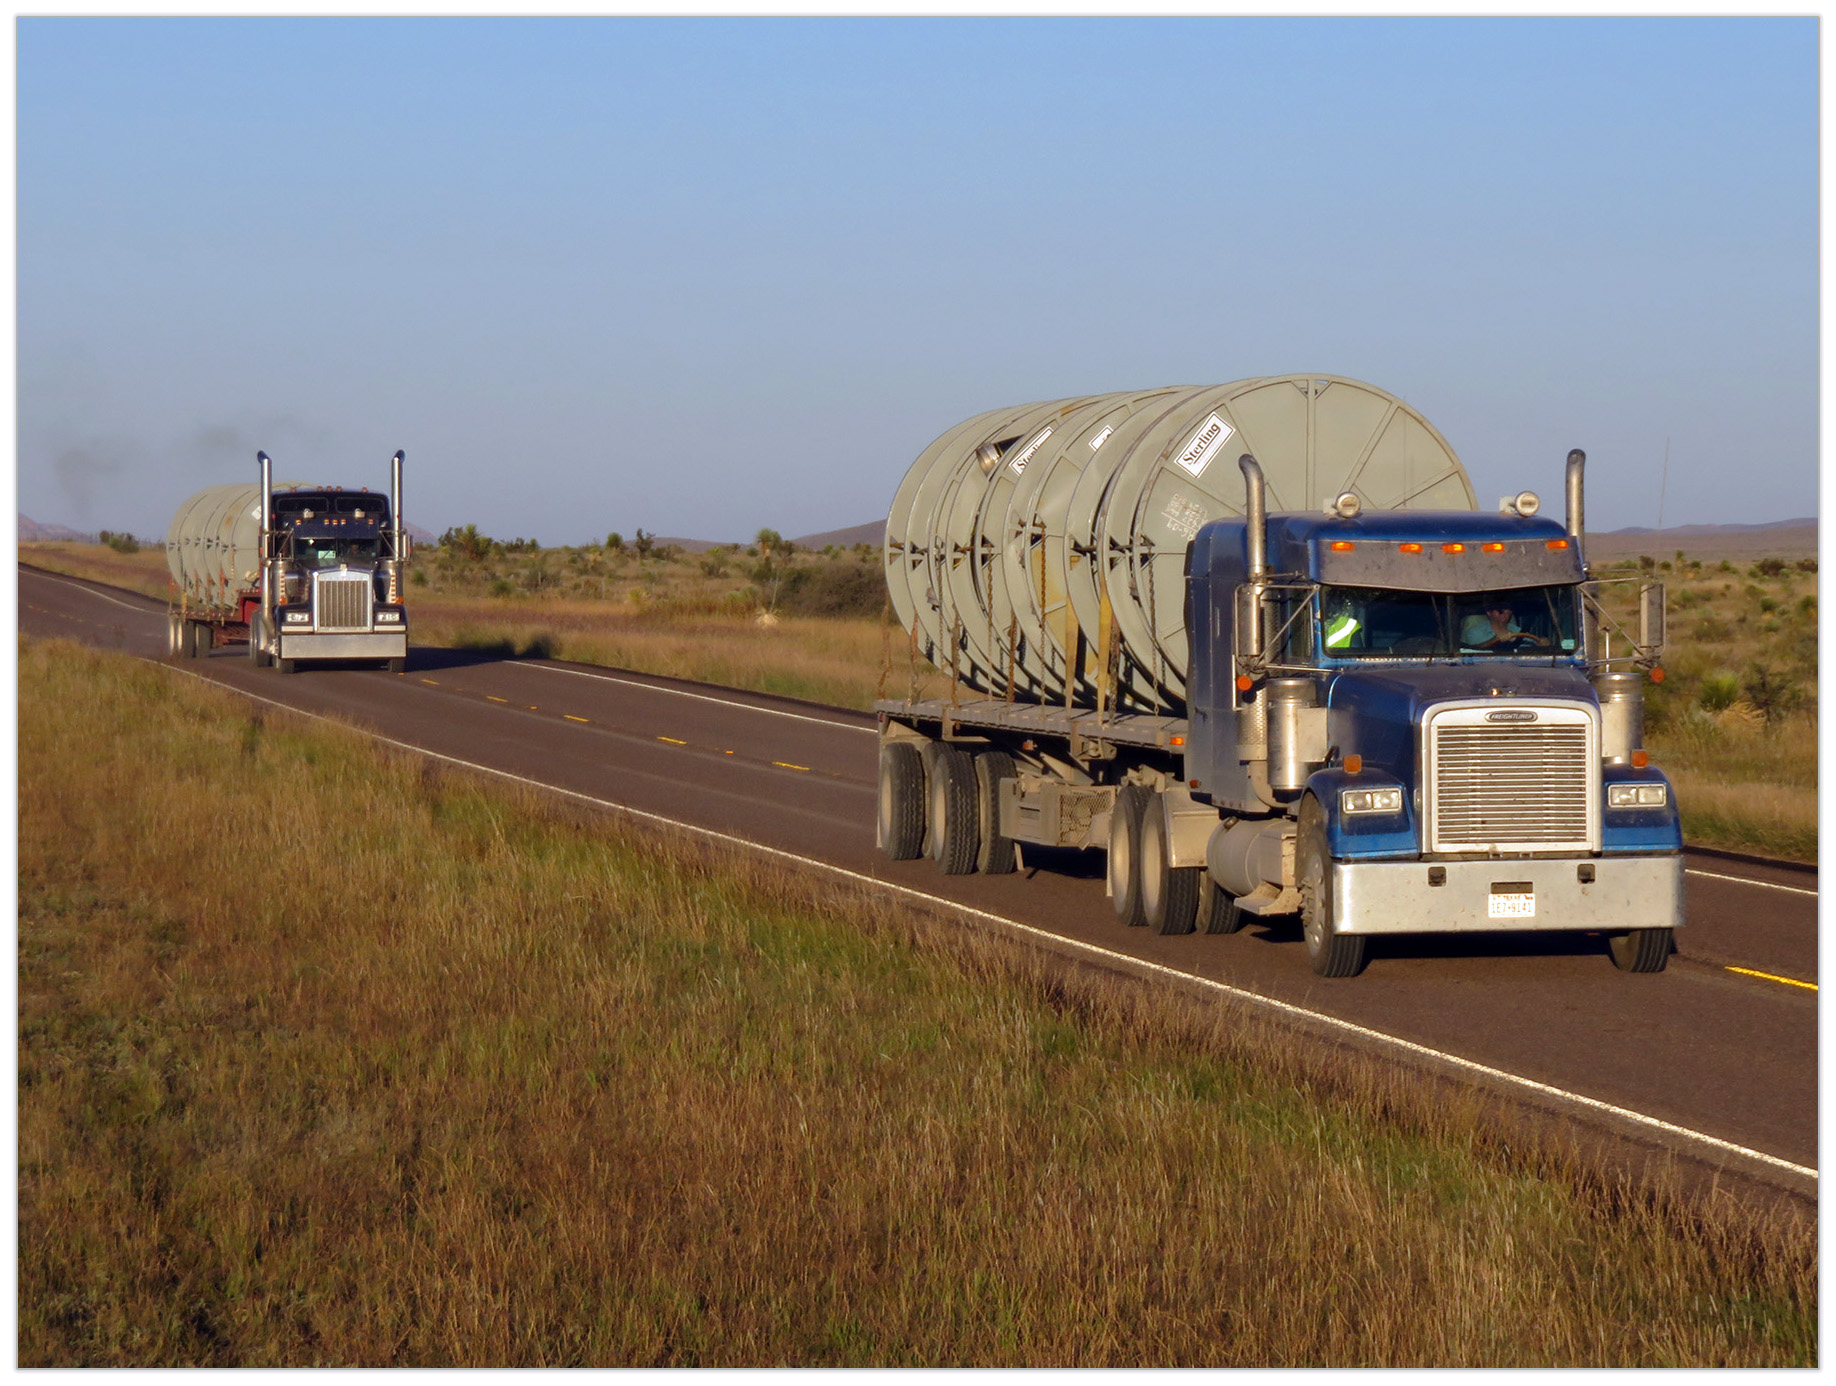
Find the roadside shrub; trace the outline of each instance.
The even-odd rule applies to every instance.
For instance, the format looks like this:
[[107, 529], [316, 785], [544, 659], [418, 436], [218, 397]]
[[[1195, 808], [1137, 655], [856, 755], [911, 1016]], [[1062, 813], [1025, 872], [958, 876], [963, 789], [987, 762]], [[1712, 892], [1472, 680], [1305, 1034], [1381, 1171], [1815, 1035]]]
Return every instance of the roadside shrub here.
[[1753, 565], [1751, 571], [1754, 577], [1775, 578], [1784, 573], [1786, 565], [1784, 560], [1776, 557], [1767, 557], [1756, 561]]
[[814, 616], [877, 616], [882, 610], [886, 597], [885, 579], [879, 568], [848, 562], [838, 562], [795, 568], [784, 574], [778, 589], [776, 605], [779, 610], [791, 614]]
[[1731, 706], [1741, 694], [1741, 677], [1732, 671], [1716, 670], [1705, 676], [1701, 683], [1698, 695], [1699, 704], [1708, 712], [1718, 712]]
[[138, 553], [142, 547], [132, 534], [112, 532], [107, 530], [101, 530], [97, 540], [102, 544], [119, 553], [128, 554]]

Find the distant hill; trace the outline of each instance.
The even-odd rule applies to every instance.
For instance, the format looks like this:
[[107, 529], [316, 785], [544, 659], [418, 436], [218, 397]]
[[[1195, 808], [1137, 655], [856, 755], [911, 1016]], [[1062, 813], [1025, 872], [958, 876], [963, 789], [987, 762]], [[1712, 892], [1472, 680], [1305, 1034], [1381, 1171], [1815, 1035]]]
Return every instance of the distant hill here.
[[1610, 559], [1648, 555], [1662, 560], [1681, 550], [1696, 560], [1738, 559], [1749, 562], [1760, 557], [1814, 557], [1818, 547], [1818, 520], [1813, 516], [1752, 525], [1700, 525], [1667, 527], [1661, 531], [1640, 526], [1605, 532], [1590, 532], [1585, 539], [1589, 559]]
[[871, 523], [794, 538], [799, 547], [820, 550], [830, 545], [846, 548], [859, 543], [867, 543], [879, 548], [884, 542], [885, 520], [879, 520]]
[[22, 513], [19, 516], [18, 542], [64, 541], [97, 543], [97, 534], [79, 532], [62, 525], [40, 524]]

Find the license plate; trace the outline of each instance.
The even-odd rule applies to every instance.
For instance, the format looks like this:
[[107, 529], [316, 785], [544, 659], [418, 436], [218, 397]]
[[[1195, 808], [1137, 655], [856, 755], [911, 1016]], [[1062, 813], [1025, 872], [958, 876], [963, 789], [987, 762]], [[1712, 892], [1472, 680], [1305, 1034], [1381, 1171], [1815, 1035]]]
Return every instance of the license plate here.
[[1490, 893], [1488, 899], [1488, 916], [1493, 919], [1535, 918], [1535, 897], [1533, 893]]

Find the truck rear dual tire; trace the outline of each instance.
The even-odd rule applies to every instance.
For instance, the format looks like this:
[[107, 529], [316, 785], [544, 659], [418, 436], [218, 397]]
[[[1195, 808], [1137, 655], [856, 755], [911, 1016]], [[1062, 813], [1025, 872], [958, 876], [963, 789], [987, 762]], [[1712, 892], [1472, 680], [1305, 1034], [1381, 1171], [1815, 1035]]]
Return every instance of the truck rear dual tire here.
[[1144, 922], [1153, 932], [1160, 935], [1184, 935], [1194, 932], [1204, 869], [1172, 866], [1164, 812], [1158, 795], [1150, 795], [1144, 808], [1140, 828], [1139, 866]]
[[1616, 967], [1623, 971], [1637, 973], [1652, 973], [1664, 971], [1673, 946], [1673, 930], [1668, 928], [1629, 931], [1608, 937], [1609, 952]]
[[1301, 919], [1308, 956], [1314, 972], [1323, 977], [1348, 977], [1357, 975], [1366, 963], [1368, 936], [1337, 933], [1337, 913], [1332, 891], [1331, 859], [1323, 810], [1315, 797], [1309, 795], [1303, 800], [1298, 819], [1295, 868], [1302, 900]]
[[208, 658], [214, 645], [213, 629], [208, 623], [197, 621], [188, 621], [185, 635], [187, 658]]
[[1224, 891], [1212, 880], [1208, 871], [1202, 871], [1198, 889], [1199, 897], [1194, 926], [1198, 932], [1210, 935], [1228, 935], [1240, 931], [1250, 916], [1240, 908], [1236, 898]]
[[926, 836], [930, 856], [945, 874], [970, 874], [976, 869], [980, 834], [976, 771], [971, 756], [956, 746], [934, 741], [928, 748], [926, 781], [928, 806]]
[[1119, 787], [1111, 812], [1107, 858], [1108, 887], [1117, 918], [1126, 927], [1142, 927], [1148, 922], [1144, 907], [1141, 864], [1142, 824], [1149, 809], [1154, 807], [1152, 791], [1145, 786], [1131, 783]]
[[924, 757], [918, 743], [905, 741], [883, 742], [880, 748], [878, 784], [877, 846], [891, 860], [913, 860], [925, 854], [926, 782]]
[[1010, 755], [997, 751], [985, 751], [974, 756], [978, 817], [978, 843], [975, 866], [983, 874], [1007, 874], [1016, 868], [1015, 840], [1000, 834], [999, 805], [1003, 782], [1015, 777], [1015, 763]]

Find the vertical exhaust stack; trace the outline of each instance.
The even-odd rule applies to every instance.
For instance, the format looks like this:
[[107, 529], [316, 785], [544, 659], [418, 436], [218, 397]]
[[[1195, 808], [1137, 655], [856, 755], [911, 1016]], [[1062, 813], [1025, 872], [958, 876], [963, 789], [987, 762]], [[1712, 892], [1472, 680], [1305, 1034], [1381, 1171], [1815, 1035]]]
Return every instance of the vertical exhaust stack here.
[[1565, 483], [1566, 503], [1566, 531], [1576, 543], [1578, 549], [1582, 547], [1584, 522], [1583, 507], [1583, 477], [1586, 455], [1582, 449], [1573, 449], [1567, 454]]
[[265, 620], [277, 600], [272, 539], [272, 520], [273, 514], [271, 461], [265, 451], [258, 451], [257, 457], [260, 470], [261, 509], [258, 544], [258, 552], [261, 557], [261, 605]]
[[[1267, 569], [1266, 542], [1266, 487], [1261, 467], [1252, 454], [1244, 453], [1238, 460], [1246, 484], [1246, 582], [1239, 588], [1235, 614], [1233, 679], [1244, 676], [1246, 663], [1258, 659], [1262, 650], [1262, 585]], [[1251, 763], [1264, 762], [1268, 756], [1267, 687], [1258, 687], [1248, 703], [1237, 701], [1235, 710], [1238, 759]], [[1232, 700], [1241, 699], [1242, 686], [1233, 688]]]
[[401, 565], [404, 535], [402, 519], [402, 472], [405, 454], [403, 450], [397, 449], [391, 460], [391, 486], [392, 530], [391, 559], [389, 571], [388, 598], [391, 604], [401, 601]]

